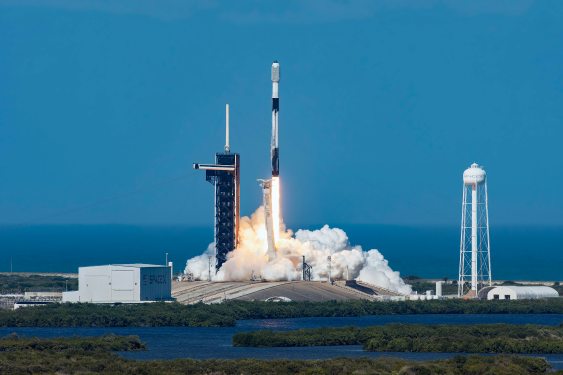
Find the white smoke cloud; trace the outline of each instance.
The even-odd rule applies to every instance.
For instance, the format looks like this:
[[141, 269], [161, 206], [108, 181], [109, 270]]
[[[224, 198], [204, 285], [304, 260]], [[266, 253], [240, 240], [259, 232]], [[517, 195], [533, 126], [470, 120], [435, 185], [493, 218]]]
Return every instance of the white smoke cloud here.
[[[268, 259], [266, 233], [263, 207], [259, 207], [251, 216], [241, 218], [239, 232], [239, 246], [227, 256], [227, 260], [212, 279], [216, 281], [247, 281], [256, 276], [268, 281], [291, 280], [302, 280], [301, 264], [303, 255], [308, 264], [312, 266], [312, 280], [327, 280], [329, 271], [328, 256], [331, 256], [330, 269], [332, 280], [345, 279], [355, 279], [367, 282], [383, 288], [406, 294], [412, 293], [411, 287], [402, 280], [399, 273], [391, 269], [382, 254], [377, 250], [363, 251], [360, 246], [351, 246], [345, 232], [338, 228], [331, 228], [327, 225], [317, 230], [298, 230], [295, 234], [290, 230], [281, 231], [277, 246], [277, 253], [275, 259]], [[211, 243], [203, 254], [187, 260], [185, 272], [193, 275], [195, 279], [208, 280], [209, 256], [213, 256], [215, 244]]]

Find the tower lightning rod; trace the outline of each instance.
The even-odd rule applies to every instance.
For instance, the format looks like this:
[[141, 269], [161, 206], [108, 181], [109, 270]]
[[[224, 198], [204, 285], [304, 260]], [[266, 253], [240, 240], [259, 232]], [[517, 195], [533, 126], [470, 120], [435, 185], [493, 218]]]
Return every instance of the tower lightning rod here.
[[226, 104], [226, 138], [225, 149], [225, 153], [229, 153], [230, 152], [229, 135], [229, 125], [230, 127], [229, 120], [229, 104]]

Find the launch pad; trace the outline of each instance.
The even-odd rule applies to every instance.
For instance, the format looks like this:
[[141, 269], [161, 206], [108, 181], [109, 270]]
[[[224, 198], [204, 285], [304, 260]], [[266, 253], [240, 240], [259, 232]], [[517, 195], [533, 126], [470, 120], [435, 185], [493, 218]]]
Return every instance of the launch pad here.
[[208, 303], [219, 303], [230, 300], [257, 301], [310, 301], [314, 302], [331, 301], [372, 300], [387, 300], [397, 298], [405, 298], [401, 294], [361, 282], [340, 280], [332, 284], [325, 281], [293, 281], [259, 282], [244, 281], [234, 282], [211, 282], [207, 281], [175, 282], [172, 287], [172, 295], [179, 302], [183, 304]]

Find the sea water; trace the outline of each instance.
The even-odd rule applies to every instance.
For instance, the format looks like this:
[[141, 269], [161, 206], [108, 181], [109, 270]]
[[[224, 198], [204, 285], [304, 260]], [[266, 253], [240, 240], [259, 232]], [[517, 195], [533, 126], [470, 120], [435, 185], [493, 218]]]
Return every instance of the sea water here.
[[[213, 240], [213, 227], [102, 225], [61, 225], [57, 226], [0, 226], [0, 271], [29, 272], [77, 272], [78, 267], [114, 263], [146, 263], [165, 264], [165, 252], [174, 264], [174, 272], [182, 272], [187, 259], [202, 253]], [[390, 266], [403, 276], [412, 275], [429, 278], [457, 278], [460, 231], [455, 227], [408, 227], [381, 225], [337, 225], [345, 230], [352, 245], [360, 245], [365, 249], [378, 248], [389, 262]], [[497, 227], [491, 229], [491, 251], [493, 279], [508, 280], [563, 280], [563, 227]], [[307, 229], [314, 229], [320, 226], [307, 226]]]

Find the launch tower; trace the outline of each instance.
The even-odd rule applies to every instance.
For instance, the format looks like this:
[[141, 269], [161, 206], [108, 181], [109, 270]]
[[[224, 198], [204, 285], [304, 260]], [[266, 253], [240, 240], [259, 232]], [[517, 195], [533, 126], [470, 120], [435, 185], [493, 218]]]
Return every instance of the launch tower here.
[[458, 297], [477, 298], [480, 289], [487, 286], [491, 286], [491, 265], [488, 208], [488, 197], [486, 175], [485, 170], [474, 162], [470, 167], [464, 171], [463, 177], [462, 219], [461, 230], [458, 293]]
[[230, 152], [229, 137], [229, 106], [227, 103], [226, 108], [226, 141], [225, 148], [223, 153], [216, 153], [215, 158], [215, 164], [201, 164], [195, 163], [192, 168], [206, 171], [206, 181], [210, 182], [215, 187], [215, 223], [214, 227], [215, 235], [215, 273], [219, 270], [226, 259], [227, 254], [235, 249], [238, 243], [238, 233], [240, 213], [240, 158], [239, 154]]

